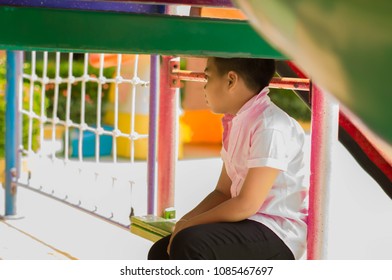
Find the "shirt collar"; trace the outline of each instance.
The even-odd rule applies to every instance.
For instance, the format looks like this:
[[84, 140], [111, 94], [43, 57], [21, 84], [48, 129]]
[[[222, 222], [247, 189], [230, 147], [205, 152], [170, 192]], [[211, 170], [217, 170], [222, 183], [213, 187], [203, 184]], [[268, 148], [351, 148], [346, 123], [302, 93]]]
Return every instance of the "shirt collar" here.
[[223, 118], [222, 119], [223, 124], [224, 124], [231, 121], [233, 118], [240, 115], [249, 109], [265, 101], [266, 98], [268, 93], [269, 93], [269, 89], [268, 87], [264, 87], [260, 92], [245, 103], [240, 109], [237, 113], [236, 115], [229, 114], [225, 114]]
[[241, 114], [249, 109], [262, 102], [264, 102], [265, 98], [269, 92], [269, 88], [268, 87], [264, 87], [260, 92], [245, 103], [237, 113], [236, 116], [237, 116]]

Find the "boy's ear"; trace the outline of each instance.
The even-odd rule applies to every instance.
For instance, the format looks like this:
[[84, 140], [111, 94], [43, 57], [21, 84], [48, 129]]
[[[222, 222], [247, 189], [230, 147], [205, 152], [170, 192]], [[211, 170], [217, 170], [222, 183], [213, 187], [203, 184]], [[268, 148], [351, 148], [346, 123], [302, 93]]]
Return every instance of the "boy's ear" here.
[[229, 88], [233, 86], [237, 83], [238, 79], [238, 75], [237, 73], [233, 71], [229, 71], [227, 75], [228, 79], [228, 84]]

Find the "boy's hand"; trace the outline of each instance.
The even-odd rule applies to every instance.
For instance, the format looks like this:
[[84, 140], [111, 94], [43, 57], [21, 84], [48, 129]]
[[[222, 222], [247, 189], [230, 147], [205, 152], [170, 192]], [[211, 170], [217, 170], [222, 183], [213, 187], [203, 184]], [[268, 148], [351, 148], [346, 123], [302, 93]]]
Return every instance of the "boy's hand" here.
[[174, 227], [173, 232], [170, 239], [167, 249], [167, 252], [170, 256], [170, 249], [172, 241], [174, 237], [178, 232], [187, 227], [186, 225], [187, 221], [188, 220], [183, 219], [179, 219], [181, 220], [177, 221]]

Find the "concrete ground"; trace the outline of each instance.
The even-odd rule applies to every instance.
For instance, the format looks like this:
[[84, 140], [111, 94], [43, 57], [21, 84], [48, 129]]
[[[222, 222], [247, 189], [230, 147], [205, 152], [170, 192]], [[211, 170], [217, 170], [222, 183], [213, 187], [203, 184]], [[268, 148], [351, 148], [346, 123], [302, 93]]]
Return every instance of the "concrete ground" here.
[[[151, 242], [130, 233], [125, 229], [58, 201], [20, 186], [17, 198], [17, 219], [0, 220], [0, 259], [88, 259], [92, 260], [105, 259], [145, 259]], [[342, 146], [337, 144], [333, 158], [332, 181], [329, 212], [329, 225], [327, 229], [329, 233], [328, 247], [328, 259], [392, 259], [392, 202], [381, 189], [359, 166]], [[181, 216], [196, 204], [214, 187], [222, 164], [216, 147], [199, 147], [187, 149], [186, 159], [178, 162], [176, 173], [176, 204], [177, 216]], [[132, 201], [137, 215], [145, 215], [146, 199], [146, 192], [142, 189], [135, 187]], [[4, 208], [4, 191], [0, 189], [0, 215]], [[125, 210], [119, 209], [125, 213], [120, 220], [125, 224], [127, 219]], [[137, 183], [145, 181], [144, 174]], [[139, 183], [135, 185], [143, 185], [146, 183]]]

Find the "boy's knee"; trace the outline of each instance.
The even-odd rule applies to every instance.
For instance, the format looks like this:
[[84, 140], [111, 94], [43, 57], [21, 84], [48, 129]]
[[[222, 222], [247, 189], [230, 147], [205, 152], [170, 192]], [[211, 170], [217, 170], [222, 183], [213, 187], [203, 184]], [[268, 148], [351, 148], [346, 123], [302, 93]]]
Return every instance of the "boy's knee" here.
[[188, 234], [189, 231], [185, 230], [181, 231], [173, 238], [170, 249], [170, 255], [171, 259], [183, 259], [183, 256], [187, 255], [189, 250], [189, 245], [191, 241], [190, 235], [193, 233]]
[[189, 260], [204, 259], [203, 254], [204, 248], [202, 240], [200, 240], [199, 236], [191, 228], [188, 228], [182, 231], [181, 231], [173, 238], [170, 250], [170, 258], [177, 260], [184, 260], [188, 259]]
[[167, 253], [167, 247], [170, 239], [170, 235], [159, 240], [153, 244], [148, 253], [148, 260], [168, 260], [169, 258], [168, 254]]

